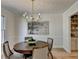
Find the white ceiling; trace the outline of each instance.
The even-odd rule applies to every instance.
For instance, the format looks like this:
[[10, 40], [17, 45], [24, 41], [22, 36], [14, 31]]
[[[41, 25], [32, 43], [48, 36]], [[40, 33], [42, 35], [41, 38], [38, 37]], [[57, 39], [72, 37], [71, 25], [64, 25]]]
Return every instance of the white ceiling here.
[[[36, 13], [62, 13], [68, 9], [71, 5], [77, 1], [78, 0], [35, 0], [34, 3], [34, 8]], [[1, 0], [1, 5], [2, 7], [7, 9], [15, 13], [20, 14], [24, 13], [26, 11], [27, 12], [31, 12], [32, 5], [32, 1], [30, 0]]]

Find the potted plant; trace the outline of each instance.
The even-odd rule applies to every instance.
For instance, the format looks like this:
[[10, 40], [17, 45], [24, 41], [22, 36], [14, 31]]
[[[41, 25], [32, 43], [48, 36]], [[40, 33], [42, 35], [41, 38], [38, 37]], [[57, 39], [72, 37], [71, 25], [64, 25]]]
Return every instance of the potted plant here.
[[36, 41], [37, 40], [35, 40], [31, 37], [29, 37], [28, 42], [29, 45], [35, 45]]

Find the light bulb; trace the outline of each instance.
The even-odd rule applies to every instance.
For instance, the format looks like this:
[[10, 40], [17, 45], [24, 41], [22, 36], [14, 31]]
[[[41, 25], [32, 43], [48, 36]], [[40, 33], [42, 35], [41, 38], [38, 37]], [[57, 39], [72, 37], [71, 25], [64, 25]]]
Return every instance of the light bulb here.
[[27, 19], [30, 17], [26, 16], [26, 20]]
[[23, 15], [23, 17], [26, 17], [27, 13], [26, 11]]
[[37, 14], [40, 16], [40, 13]]
[[32, 20], [33, 17], [31, 15], [30, 19]]
[[38, 15], [38, 18], [40, 18], [40, 12]]

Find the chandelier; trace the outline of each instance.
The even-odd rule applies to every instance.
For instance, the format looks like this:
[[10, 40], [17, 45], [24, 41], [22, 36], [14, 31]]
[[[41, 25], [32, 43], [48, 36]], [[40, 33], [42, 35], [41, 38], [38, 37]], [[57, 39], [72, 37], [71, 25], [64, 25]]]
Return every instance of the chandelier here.
[[35, 16], [34, 7], [34, 0], [30, 0], [32, 1], [32, 11], [31, 15], [28, 15], [28, 13], [26, 11], [23, 15], [24, 19], [26, 19], [26, 21], [38, 21], [40, 18], [40, 13], [37, 14], [37, 16]]

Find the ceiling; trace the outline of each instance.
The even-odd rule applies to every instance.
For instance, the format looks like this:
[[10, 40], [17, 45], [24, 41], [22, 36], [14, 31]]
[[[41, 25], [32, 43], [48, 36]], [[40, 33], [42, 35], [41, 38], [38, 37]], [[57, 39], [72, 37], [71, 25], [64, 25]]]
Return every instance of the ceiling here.
[[[35, 0], [34, 3], [34, 9], [35, 13], [62, 13], [67, 10], [70, 6], [76, 2], [78, 0]], [[26, 10], [26, 12], [30, 12], [31, 14], [32, 5], [32, 1], [30, 0], [1, 0], [1, 7], [4, 8], [8, 9], [9, 11], [19, 14], [23, 14]]]

